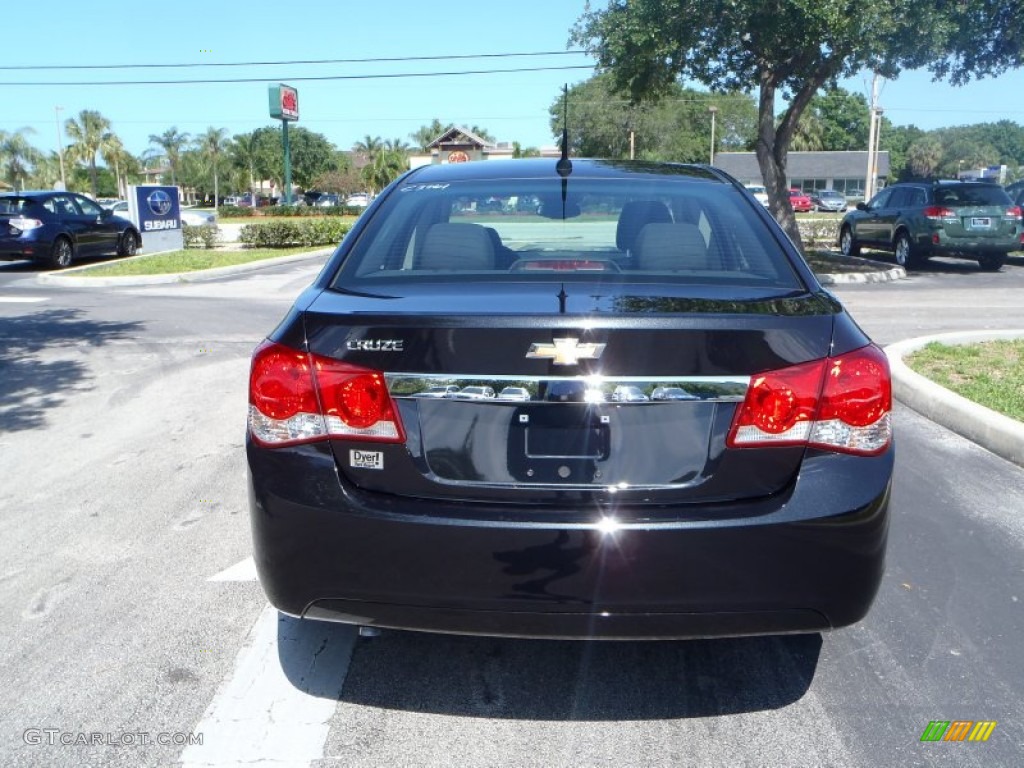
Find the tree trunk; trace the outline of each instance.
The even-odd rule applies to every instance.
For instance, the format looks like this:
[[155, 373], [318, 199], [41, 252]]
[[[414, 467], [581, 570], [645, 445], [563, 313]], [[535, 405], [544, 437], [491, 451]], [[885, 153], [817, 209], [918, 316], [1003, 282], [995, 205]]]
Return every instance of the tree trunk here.
[[798, 249], [803, 253], [803, 244], [788, 193], [789, 186], [786, 174], [786, 158], [788, 143], [784, 146], [777, 143], [775, 109], [775, 86], [771, 79], [770, 73], [762, 73], [759, 92], [758, 135], [756, 147], [756, 155], [769, 201], [769, 209]]

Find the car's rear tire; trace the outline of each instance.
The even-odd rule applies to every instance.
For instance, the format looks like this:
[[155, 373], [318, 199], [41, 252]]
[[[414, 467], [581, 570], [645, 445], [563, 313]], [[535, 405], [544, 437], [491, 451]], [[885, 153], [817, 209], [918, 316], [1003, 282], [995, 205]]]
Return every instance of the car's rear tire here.
[[979, 266], [982, 271], [992, 272], [999, 271], [1006, 262], [1007, 256], [1005, 253], [997, 252], [983, 253], [978, 257]]
[[136, 255], [139, 243], [136, 234], [130, 230], [126, 230], [121, 236], [118, 242], [117, 251], [118, 256], [125, 257], [130, 257]]
[[860, 255], [861, 247], [854, 237], [850, 225], [845, 225], [842, 229], [840, 236], [840, 249], [844, 256], [851, 257], [855, 257]]
[[894, 243], [894, 254], [896, 262], [899, 266], [909, 269], [917, 266], [920, 260], [912, 240], [906, 231], [901, 231], [897, 233]]
[[48, 267], [55, 269], [60, 269], [68, 267], [72, 264], [74, 256], [74, 250], [73, 245], [67, 237], [61, 236], [56, 239], [52, 245], [48, 260]]

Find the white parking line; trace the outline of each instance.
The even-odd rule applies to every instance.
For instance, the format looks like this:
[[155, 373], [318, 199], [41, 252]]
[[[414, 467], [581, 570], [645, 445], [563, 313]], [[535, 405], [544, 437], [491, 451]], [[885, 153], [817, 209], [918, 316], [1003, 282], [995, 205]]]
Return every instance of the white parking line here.
[[0, 303], [35, 303], [48, 301], [49, 297], [14, 296], [0, 296]]
[[210, 582], [222, 582], [231, 581], [235, 582], [254, 581], [258, 579], [253, 557], [250, 557], [207, 579]]
[[329, 623], [301, 621], [280, 615], [271, 605], [264, 608], [236, 659], [234, 672], [222, 684], [202, 719], [192, 732], [203, 735], [203, 744], [186, 746], [179, 759], [184, 768], [219, 767], [250, 765], [273, 766], [306, 766], [322, 757], [332, 717], [342, 690], [357, 633], [354, 628]]

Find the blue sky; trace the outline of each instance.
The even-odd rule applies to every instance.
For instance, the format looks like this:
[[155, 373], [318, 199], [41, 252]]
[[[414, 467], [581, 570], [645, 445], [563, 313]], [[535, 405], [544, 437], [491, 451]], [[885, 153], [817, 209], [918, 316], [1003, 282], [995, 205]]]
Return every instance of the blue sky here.
[[[251, 83], [131, 86], [0, 85], [0, 131], [32, 126], [31, 142], [43, 150], [56, 149], [55, 107], [61, 107], [61, 119], [95, 108], [108, 117], [130, 151], [138, 155], [149, 147], [148, 136], [173, 127], [196, 135], [210, 126], [227, 128], [229, 136], [269, 124], [267, 86], [281, 81], [296, 86], [300, 96], [301, 124], [346, 149], [366, 135], [409, 140], [409, 134], [431, 120], [484, 127], [498, 139], [536, 146], [553, 144], [546, 111], [564, 83], [580, 82], [591, 74], [588, 69], [440, 77], [305, 81], [297, 78], [499, 68], [590, 65], [583, 54], [544, 57], [388, 63], [116, 70], [0, 70], [0, 83], [102, 80], [144, 80], [222, 78], [257, 78]], [[570, 29], [584, 8], [583, 0], [520, 0], [504, 3], [432, 3], [386, 0], [375, 2], [237, 0], [233, 2], [180, 0], [165, 4], [129, 2], [76, 3], [60, 0], [56, 35], [29, 34], [20, 20], [17, 34], [7, 34], [0, 49], [0, 67], [46, 65], [216, 63], [566, 51]], [[880, 102], [896, 125], [914, 124], [924, 129], [1008, 119], [1024, 124], [1024, 71], [1019, 70], [958, 89], [931, 81], [927, 73], [908, 73], [883, 85]], [[853, 78], [842, 85], [867, 95], [868, 78]]]

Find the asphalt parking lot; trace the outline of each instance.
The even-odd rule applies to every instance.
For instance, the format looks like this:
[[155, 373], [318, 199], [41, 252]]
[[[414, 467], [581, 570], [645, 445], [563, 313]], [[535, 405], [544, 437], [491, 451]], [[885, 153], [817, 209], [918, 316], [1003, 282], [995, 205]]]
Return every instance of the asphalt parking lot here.
[[[1024, 626], [1024, 471], [901, 405], [896, 412], [898, 454], [887, 572], [878, 600], [864, 622], [826, 635], [651, 643], [570, 643], [451, 637], [395, 632], [360, 639], [350, 627], [297, 623], [269, 609], [251, 568], [243, 448], [247, 357], [318, 268], [312, 261], [197, 283], [88, 290], [36, 282], [35, 274], [17, 263], [0, 264], [0, 417], [0, 585], [3, 709], [0, 713], [0, 764], [13, 765], [524, 766], [629, 765], [971, 766], [1016, 765], [1024, 749], [1024, 684], [1018, 670]], [[832, 287], [866, 331], [882, 344], [941, 332], [1024, 327], [1024, 259], [1015, 256], [1000, 274], [981, 273], [969, 262], [939, 259], [901, 281]], [[926, 727], [934, 720], [996, 722], [985, 743], [921, 742]]]

